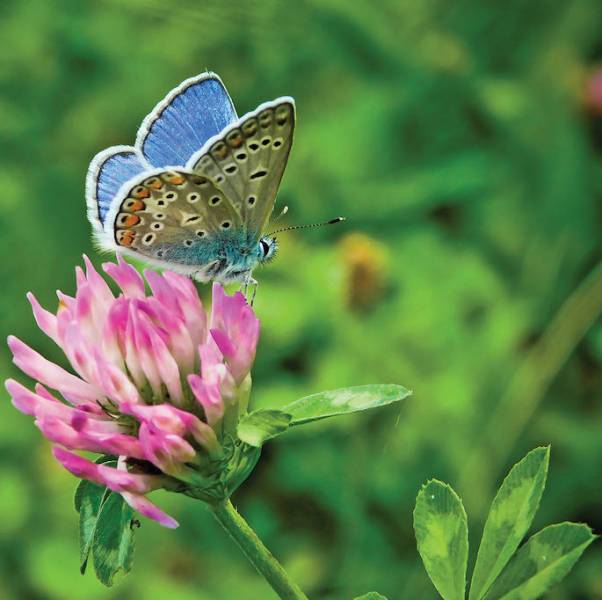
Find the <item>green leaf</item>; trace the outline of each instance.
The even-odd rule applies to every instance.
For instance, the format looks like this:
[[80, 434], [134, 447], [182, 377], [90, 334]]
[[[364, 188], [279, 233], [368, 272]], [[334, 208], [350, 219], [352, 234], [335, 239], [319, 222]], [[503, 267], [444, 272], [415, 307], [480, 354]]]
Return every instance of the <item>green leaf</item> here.
[[281, 409], [292, 416], [291, 425], [298, 425], [324, 418], [366, 410], [383, 406], [400, 401], [413, 393], [400, 385], [390, 384], [374, 384], [340, 389], [317, 393], [297, 400]]
[[261, 447], [264, 442], [282, 433], [287, 430], [291, 421], [291, 415], [278, 410], [257, 410], [242, 417], [237, 426], [237, 436], [244, 442], [255, 447]]
[[77, 488], [75, 498], [75, 506], [79, 514], [80, 567], [81, 574], [85, 573], [99, 514], [103, 503], [110, 493], [106, 487], [97, 485], [86, 480], [82, 480]]
[[102, 506], [95, 531], [92, 548], [95, 571], [99, 580], [106, 586], [111, 586], [115, 575], [121, 570], [125, 573], [130, 571], [133, 563], [134, 537], [133, 518], [134, 513], [130, 506], [126, 504], [121, 495], [116, 493], [111, 493]]
[[376, 592], [369, 592], [359, 597], [354, 598], [354, 600], [386, 600], [388, 599], [384, 596]]
[[531, 451], [513, 467], [501, 485], [492, 503], [485, 526], [472, 578], [469, 600], [481, 600], [515, 552], [530, 526], [538, 507], [545, 485], [549, 461], [550, 447], [540, 447]]
[[[75, 492], [74, 501], [75, 508], [79, 515], [80, 564], [80, 571], [83, 575], [85, 572], [101, 506], [110, 493], [106, 487], [95, 484], [86, 480], [81, 480]], [[99, 464], [116, 463], [115, 458], [111, 456], [101, 456], [95, 462]]]
[[466, 513], [460, 499], [451, 487], [437, 480], [431, 480], [424, 485], [418, 495], [414, 511], [414, 527], [419, 552], [427, 572], [436, 589], [445, 600], [462, 600], [465, 594], [468, 547], [468, 534]]
[[567, 522], [549, 526], [531, 537], [520, 549], [486, 596], [487, 600], [535, 600], [566, 576], [583, 552], [596, 537], [587, 525]]

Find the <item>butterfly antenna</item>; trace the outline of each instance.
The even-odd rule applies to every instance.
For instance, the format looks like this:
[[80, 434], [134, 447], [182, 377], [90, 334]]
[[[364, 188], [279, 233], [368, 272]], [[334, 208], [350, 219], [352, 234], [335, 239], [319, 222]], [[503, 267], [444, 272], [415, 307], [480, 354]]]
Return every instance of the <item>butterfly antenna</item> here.
[[323, 226], [336, 224], [344, 221], [347, 219], [344, 217], [338, 217], [328, 221], [310, 224], [291, 226], [276, 230], [268, 234], [268, 237], [278, 233], [294, 230], [319, 227]]

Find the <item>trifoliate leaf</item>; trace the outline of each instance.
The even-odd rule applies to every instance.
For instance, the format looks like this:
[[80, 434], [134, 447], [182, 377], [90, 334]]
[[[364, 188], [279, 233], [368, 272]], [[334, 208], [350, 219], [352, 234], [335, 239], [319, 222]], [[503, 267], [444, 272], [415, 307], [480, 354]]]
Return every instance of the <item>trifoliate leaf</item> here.
[[[98, 485], [86, 480], [81, 480], [75, 492], [74, 501], [75, 508], [79, 515], [80, 564], [80, 571], [83, 575], [86, 569], [96, 526], [102, 504], [106, 499], [110, 492], [106, 487]], [[102, 456], [95, 461], [98, 464], [105, 464], [116, 463], [115, 457], [107, 456]]]
[[419, 491], [414, 511], [414, 528], [419, 552], [427, 572], [435, 587], [444, 600], [464, 600], [468, 549], [468, 534], [466, 513], [460, 499], [451, 487], [437, 480], [431, 480]]
[[126, 573], [130, 571], [133, 563], [134, 541], [134, 524], [133, 519], [134, 513], [131, 507], [125, 502], [120, 494], [111, 493], [102, 506], [94, 534], [92, 548], [94, 568], [98, 578], [104, 585], [111, 586], [115, 575], [120, 571]]
[[539, 447], [530, 452], [512, 468], [500, 487], [493, 501], [485, 526], [472, 578], [469, 600], [480, 600], [486, 593], [518, 547], [530, 526], [538, 507], [545, 485], [549, 461], [549, 448]]
[[391, 384], [375, 384], [345, 388], [322, 392], [301, 398], [282, 408], [284, 412], [292, 415], [291, 425], [297, 425], [333, 416], [341, 415], [375, 408], [397, 402], [409, 396], [412, 392], [399, 385]]
[[76, 509], [79, 513], [80, 566], [80, 572], [84, 575], [86, 568], [102, 504], [106, 499], [110, 493], [106, 487], [97, 485], [83, 479], [77, 487], [75, 499]]
[[596, 537], [587, 525], [566, 522], [547, 527], [533, 536], [520, 549], [486, 595], [486, 600], [534, 600], [540, 597], [552, 586], [566, 576], [586, 548]]

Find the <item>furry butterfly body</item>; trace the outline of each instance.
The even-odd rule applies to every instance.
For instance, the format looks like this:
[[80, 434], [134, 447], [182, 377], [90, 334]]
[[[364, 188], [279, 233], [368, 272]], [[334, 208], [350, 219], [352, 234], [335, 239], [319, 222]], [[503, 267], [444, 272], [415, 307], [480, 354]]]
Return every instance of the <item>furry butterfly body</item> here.
[[253, 269], [259, 264], [272, 258], [276, 250], [276, 239], [262, 234], [272, 213], [276, 196], [292, 144], [295, 121], [294, 99], [284, 97], [262, 104], [254, 111], [238, 119], [228, 93], [217, 75], [206, 73], [184, 82], [169, 94], [145, 119], [138, 134], [135, 146], [115, 146], [100, 153], [92, 160], [88, 173], [86, 188], [88, 214], [96, 239], [103, 249], [111, 250], [190, 275], [199, 281], [251, 282]]

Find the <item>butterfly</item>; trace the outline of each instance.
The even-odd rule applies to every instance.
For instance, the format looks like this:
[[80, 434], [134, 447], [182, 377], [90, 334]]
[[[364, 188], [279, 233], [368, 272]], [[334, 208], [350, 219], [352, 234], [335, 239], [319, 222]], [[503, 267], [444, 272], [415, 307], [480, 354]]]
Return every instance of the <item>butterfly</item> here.
[[90, 163], [86, 181], [87, 215], [101, 249], [115, 252], [188, 275], [201, 282], [258, 284], [251, 276], [255, 267], [272, 259], [277, 251], [277, 238], [263, 233], [273, 211], [277, 193], [291, 149], [295, 124], [295, 103], [292, 97], [279, 97], [238, 118], [232, 101], [221, 79], [215, 73], [207, 72], [186, 80], [170, 92], [143, 121], [133, 146], [113, 146], [97, 154]]

